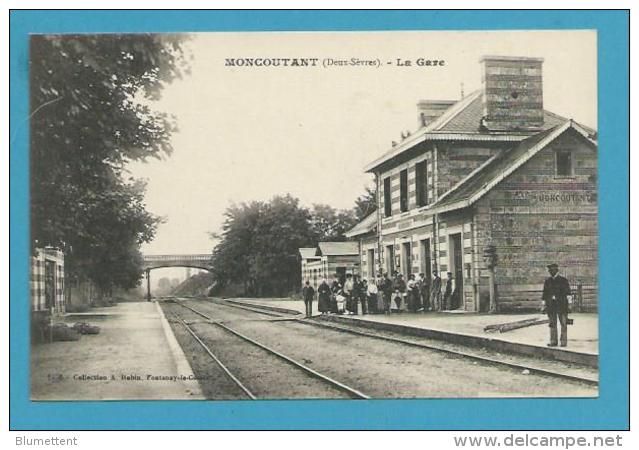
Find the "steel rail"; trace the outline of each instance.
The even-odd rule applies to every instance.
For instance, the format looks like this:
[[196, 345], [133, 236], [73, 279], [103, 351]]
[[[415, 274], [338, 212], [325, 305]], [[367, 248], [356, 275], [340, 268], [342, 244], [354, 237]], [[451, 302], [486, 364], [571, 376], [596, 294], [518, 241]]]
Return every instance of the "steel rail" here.
[[488, 357], [456, 350], [448, 349], [441, 347], [403, 339], [391, 336], [379, 335], [373, 333], [322, 323], [314, 321], [298, 319], [298, 323], [304, 323], [315, 326], [323, 327], [343, 332], [375, 338], [420, 348], [426, 349], [470, 359], [494, 365], [501, 365], [518, 370], [527, 370], [532, 373], [570, 380], [598, 387], [599, 381], [591, 378], [559, 372], [528, 365], [505, 361]]
[[239, 308], [244, 308], [252, 310], [258, 310], [270, 313], [271, 314], [276, 313], [281, 315], [298, 316], [303, 316], [304, 314], [295, 310], [284, 308], [266, 305], [255, 304], [251, 303], [242, 303], [236, 300], [222, 299], [220, 301], [225, 304], [231, 304]]
[[[248, 306], [235, 304], [234, 302], [230, 302], [222, 300], [223, 301], [215, 303], [218, 304], [236, 308], [246, 310], [273, 317], [286, 317], [283, 315], [287, 313], [277, 312], [273, 310], [269, 310], [262, 308], [256, 308]], [[292, 316], [294, 314], [288, 314]]]
[[[439, 346], [426, 344], [386, 335], [357, 330], [347, 327], [324, 323], [312, 319], [308, 320], [305, 318], [294, 318], [297, 322], [313, 326], [322, 327], [346, 333], [384, 340], [453, 355], [495, 365], [500, 365], [519, 370], [527, 370], [532, 373], [559, 378], [582, 383], [597, 387], [600, 383], [597, 379], [564, 373], [538, 367], [510, 362], [457, 350], [449, 349]], [[233, 307], [249, 310], [257, 313], [266, 314], [264, 311], [236, 305], [230, 302], [224, 302], [223, 305]]]
[[250, 399], [255, 400], [258, 398], [228, 369], [210, 349], [199, 337], [188, 324], [175, 313], [173, 313], [177, 321], [183, 325], [186, 329], [192, 336], [203, 348], [207, 353], [229, 377]]
[[357, 399], [369, 399], [369, 396], [321, 373], [299, 362], [294, 359], [283, 354], [251, 338], [219, 322], [215, 321], [209, 316], [181, 302], [177, 303], [206, 319], [212, 324], [216, 325], [230, 333], [272, 354], [315, 377], [347, 393], [351, 396]]

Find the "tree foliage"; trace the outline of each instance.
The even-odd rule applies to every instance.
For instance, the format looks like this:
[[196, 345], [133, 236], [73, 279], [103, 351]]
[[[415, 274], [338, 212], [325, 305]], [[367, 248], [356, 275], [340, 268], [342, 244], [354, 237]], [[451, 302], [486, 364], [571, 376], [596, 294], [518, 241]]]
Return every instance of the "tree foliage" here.
[[158, 98], [164, 85], [181, 76], [186, 71], [186, 58], [181, 46], [182, 38], [174, 35], [126, 34], [107, 35], [35, 35], [30, 40], [31, 124], [30, 142], [31, 162], [31, 238], [33, 247], [54, 246], [64, 249], [70, 278], [87, 276], [105, 291], [115, 286], [130, 287], [136, 283], [141, 275], [139, 245], [152, 239], [159, 219], [146, 211], [143, 197], [144, 184], [127, 177], [125, 167], [128, 162], [171, 154], [170, 135], [176, 128], [173, 120], [166, 114], [151, 108], [152, 101]]
[[270, 202], [252, 202], [248, 204], [232, 205], [227, 210], [220, 243], [213, 250], [213, 270], [216, 281], [220, 284], [241, 283], [247, 292], [256, 295], [285, 295], [299, 284], [298, 263], [298, 248], [312, 244], [314, 237], [310, 224], [310, 214], [308, 210], [300, 206], [297, 198], [288, 195], [274, 197]]
[[365, 193], [357, 198], [355, 202], [354, 212], [358, 222], [362, 220], [374, 212], [377, 208], [377, 194], [376, 190], [374, 186], [367, 186], [365, 189]]
[[316, 241], [342, 241], [346, 239], [344, 233], [353, 227], [358, 221], [356, 216], [353, 211], [347, 210], [338, 210], [328, 205], [322, 204], [314, 204], [311, 213], [311, 228]]
[[301, 283], [299, 256], [299, 247], [313, 247], [322, 241], [342, 241], [346, 239], [344, 233], [354, 226], [358, 221], [355, 210], [339, 210], [325, 204], [315, 204], [309, 209], [301, 206], [298, 199], [287, 195], [274, 197], [270, 202], [254, 202], [231, 205], [227, 208], [221, 234], [211, 234], [219, 241], [213, 250], [213, 280], [219, 288], [232, 283], [243, 285], [245, 292], [250, 295], [285, 295], [298, 289]]

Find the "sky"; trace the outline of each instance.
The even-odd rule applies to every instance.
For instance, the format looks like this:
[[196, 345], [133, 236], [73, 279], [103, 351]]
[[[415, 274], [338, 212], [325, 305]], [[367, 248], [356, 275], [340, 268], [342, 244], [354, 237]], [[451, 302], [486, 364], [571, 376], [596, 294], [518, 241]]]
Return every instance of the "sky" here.
[[[167, 158], [129, 165], [132, 176], [147, 179], [147, 209], [165, 218], [153, 241], [142, 248], [145, 254], [209, 253], [214, 244], [207, 233], [220, 231], [225, 209], [233, 202], [265, 201], [276, 195], [290, 193], [307, 206], [323, 202], [337, 208], [352, 208], [355, 200], [372, 181], [372, 176], [364, 173], [363, 167], [400, 140], [400, 132], [418, 129], [417, 102], [422, 99], [458, 100], [463, 89], [466, 95], [481, 87], [480, 57], [487, 55], [543, 57], [544, 108], [596, 129], [597, 121], [596, 31], [570, 31], [462, 32], [218, 33], [196, 34], [186, 45], [192, 55], [191, 74], [166, 87], [161, 100], [152, 106], [175, 116], [179, 129], [172, 137], [173, 153]], [[225, 58], [319, 58], [318, 67], [225, 67]], [[381, 60], [382, 67], [321, 66], [325, 58]], [[419, 58], [445, 60], [444, 67], [397, 66], [397, 59], [415, 61]]]

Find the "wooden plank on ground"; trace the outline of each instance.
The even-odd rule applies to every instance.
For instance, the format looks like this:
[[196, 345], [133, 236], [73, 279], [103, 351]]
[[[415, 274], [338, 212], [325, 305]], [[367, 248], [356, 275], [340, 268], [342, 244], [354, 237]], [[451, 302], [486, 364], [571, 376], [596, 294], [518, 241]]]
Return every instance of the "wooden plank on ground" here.
[[498, 324], [487, 325], [484, 329], [485, 332], [497, 332], [497, 331], [501, 333], [530, 326], [536, 325], [547, 324], [549, 319], [534, 318], [530, 318], [517, 321]]

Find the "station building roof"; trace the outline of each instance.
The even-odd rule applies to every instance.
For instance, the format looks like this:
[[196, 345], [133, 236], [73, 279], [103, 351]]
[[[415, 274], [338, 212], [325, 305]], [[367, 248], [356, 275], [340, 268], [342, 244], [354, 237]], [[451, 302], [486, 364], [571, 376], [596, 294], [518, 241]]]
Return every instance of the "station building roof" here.
[[[414, 133], [370, 163], [363, 168], [367, 172], [373, 172], [381, 166], [424, 141], [443, 141], [441, 140], [508, 142], [519, 142], [535, 134], [560, 126], [569, 119], [545, 110], [543, 126], [537, 131], [507, 131], [492, 132], [482, 128], [483, 109], [482, 100], [482, 90], [477, 90], [450, 106], [442, 115], [426, 126]], [[587, 127], [579, 125], [591, 134], [596, 132]]]
[[316, 254], [317, 248], [313, 247], [309, 248], [299, 248], [298, 250], [300, 255], [302, 259], [313, 259], [317, 258]]
[[352, 228], [345, 233], [345, 237], [352, 238], [358, 236], [364, 235], [375, 230], [377, 223], [377, 211], [376, 211], [366, 217]]
[[470, 206], [496, 185], [546, 147], [557, 138], [570, 130], [577, 132], [591, 144], [596, 146], [596, 139], [590, 130], [571, 120], [567, 120], [561, 125], [545, 130], [525, 139], [512, 148], [499, 151], [496, 155], [489, 159], [439, 198], [437, 202], [427, 209], [434, 213], [438, 213]]
[[345, 242], [320, 242], [317, 249], [316, 256], [336, 256], [359, 255], [359, 243], [352, 241], [347, 241]]

